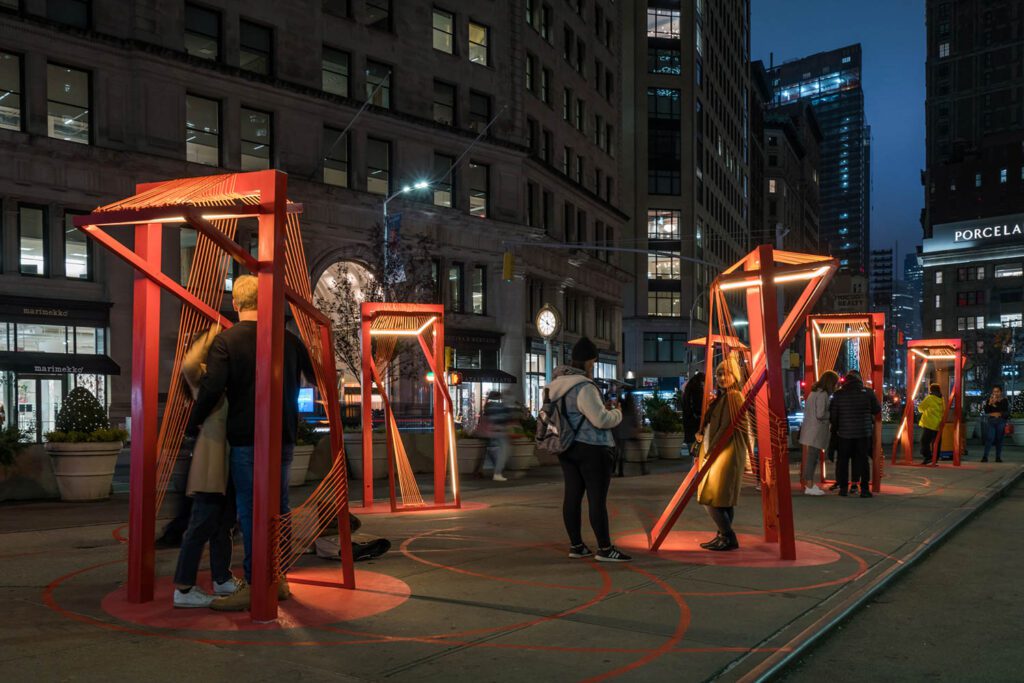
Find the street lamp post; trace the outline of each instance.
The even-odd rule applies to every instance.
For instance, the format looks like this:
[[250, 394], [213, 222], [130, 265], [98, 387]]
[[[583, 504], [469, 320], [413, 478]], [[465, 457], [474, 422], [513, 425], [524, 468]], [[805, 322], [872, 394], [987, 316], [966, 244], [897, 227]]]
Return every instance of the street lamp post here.
[[387, 284], [388, 260], [390, 241], [390, 231], [388, 217], [388, 204], [391, 200], [415, 190], [422, 190], [430, 187], [430, 183], [426, 181], [419, 181], [414, 184], [404, 186], [399, 190], [389, 196], [384, 197], [382, 208], [383, 230], [383, 257], [384, 273], [381, 274], [385, 280], [385, 284]]

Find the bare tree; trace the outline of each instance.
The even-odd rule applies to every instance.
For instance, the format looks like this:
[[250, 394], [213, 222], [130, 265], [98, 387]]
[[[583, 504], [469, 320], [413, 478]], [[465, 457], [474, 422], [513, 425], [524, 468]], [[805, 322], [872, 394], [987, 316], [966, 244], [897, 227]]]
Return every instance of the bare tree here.
[[[353, 378], [361, 378], [361, 374], [360, 305], [365, 302], [426, 303], [434, 300], [436, 288], [433, 255], [436, 243], [429, 237], [421, 235], [401, 240], [392, 240], [385, 249], [382, 226], [376, 223], [371, 230], [369, 240], [353, 248], [348, 259], [352, 265], [343, 265], [340, 274], [328, 287], [329, 294], [315, 297], [315, 306], [331, 319], [336, 358]], [[417, 371], [419, 365], [413, 364], [408, 371]], [[364, 270], [367, 277], [363, 278], [359, 269]]]

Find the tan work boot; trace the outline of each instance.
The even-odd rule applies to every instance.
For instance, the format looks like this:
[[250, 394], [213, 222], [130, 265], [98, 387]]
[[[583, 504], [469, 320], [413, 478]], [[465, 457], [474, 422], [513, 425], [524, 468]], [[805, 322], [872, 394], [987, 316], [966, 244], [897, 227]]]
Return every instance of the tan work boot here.
[[216, 599], [210, 604], [210, 608], [217, 611], [241, 611], [248, 610], [250, 606], [250, 600], [251, 594], [249, 585], [244, 585], [234, 593], [228, 596]]

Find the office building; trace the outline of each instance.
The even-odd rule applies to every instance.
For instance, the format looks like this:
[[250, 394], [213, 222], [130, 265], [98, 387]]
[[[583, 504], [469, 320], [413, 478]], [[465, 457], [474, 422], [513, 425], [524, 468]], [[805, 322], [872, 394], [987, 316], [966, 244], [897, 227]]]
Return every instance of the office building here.
[[640, 249], [653, 250], [630, 259], [636, 280], [626, 297], [624, 315], [625, 369], [634, 373], [641, 386], [668, 390], [679, 386], [679, 377], [691, 369], [686, 341], [706, 333], [709, 283], [715, 274], [744, 255], [750, 246], [750, 153], [749, 0], [690, 2], [652, 0], [628, 4], [624, 12], [624, 137], [623, 160], [625, 172], [632, 174], [623, 182], [624, 204], [632, 215], [630, 242]]
[[[453, 0], [442, 7], [389, 0], [323, 1], [302, 12], [270, 0], [183, 2], [101, 0], [0, 2], [0, 139], [6, 153], [0, 172], [2, 263], [0, 270], [0, 395], [8, 417], [41, 441], [70, 386], [88, 385], [108, 407], [116, 425], [129, 415], [131, 352], [131, 271], [71, 227], [72, 216], [133, 194], [137, 182], [273, 168], [287, 172], [289, 198], [304, 205], [302, 222], [312, 282], [320, 291], [347, 266], [354, 245], [366, 245], [386, 198], [392, 222], [401, 221], [401, 239], [432, 238], [435, 300], [446, 304], [447, 341], [466, 376], [459, 409], [491, 389], [507, 388], [526, 401], [535, 403], [545, 351], [532, 319], [544, 302], [559, 307], [564, 322], [555, 359], [585, 333], [601, 347], [600, 375], [619, 373], [622, 287], [630, 279], [609, 247], [623, 238], [621, 84], [620, 2], [517, 2], [514, 17], [508, 4]], [[194, 232], [165, 229], [165, 272], [186, 274], [194, 245]], [[169, 300], [163, 306], [162, 393], [168, 387], [179, 308]], [[512, 282], [502, 279], [502, 257], [507, 248], [516, 254]], [[248, 248], [253, 230], [243, 225], [237, 240]], [[421, 180], [428, 186], [402, 192]]]
[[881, 250], [872, 250], [870, 266], [870, 289], [872, 310], [877, 311], [887, 312], [890, 306], [894, 289], [894, 249], [883, 249]]
[[812, 105], [822, 133], [820, 176], [820, 240], [827, 252], [839, 260], [841, 270], [856, 274], [866, 274], [871, 250], [870, 243], [870, 129], [865, 119], [864, 94], [861, 83], [861, 46], [856, 44], [768, 67], [768, 75], [773, 93], [772, 106], [781, 107], [796, 102], [806, 102]]
[[926, 167], [922, 174], [926, 204], [922, 215], [923, 245], [924, 337], [963, 337], [982, 372], [971, 374], [972, 390], [983, 390], [985, 384], [1019, 374], [1020, 358], [1008, 348], [1019, 348], [1024, 302], [1024, 124], [1024, 71], [1020, 68], [1024, 55], [1024, 6], [1013, 0], [956, 0], [941, 2], [929, 0], [926, 7], [927, 32]]

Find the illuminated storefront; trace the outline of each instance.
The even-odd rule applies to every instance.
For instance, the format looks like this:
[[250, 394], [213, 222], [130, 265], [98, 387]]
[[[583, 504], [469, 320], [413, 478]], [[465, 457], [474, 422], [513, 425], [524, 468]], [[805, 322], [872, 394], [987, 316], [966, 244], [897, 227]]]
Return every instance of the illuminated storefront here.
[[15, 424], [28, 434], [30, 441], [43, 442], [45, 433], [54, 429], [54, 423], [64, 397], [70, 389], [80, 386], [87, 388], [106, 406], [110, 403], [110, 375], [120, 374], [119, 366], [109, 357], [109, 303], [72, 302], [13, 297], [6, 297], [0, 305], [0, 401], [7, 424]]

